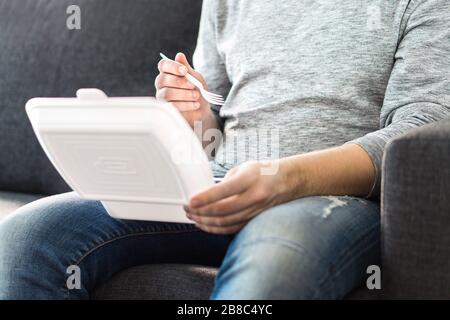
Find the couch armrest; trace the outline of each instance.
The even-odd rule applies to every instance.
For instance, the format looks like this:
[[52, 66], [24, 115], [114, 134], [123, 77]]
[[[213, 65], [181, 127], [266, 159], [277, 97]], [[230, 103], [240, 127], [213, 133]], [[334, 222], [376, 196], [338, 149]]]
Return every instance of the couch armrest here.
[[419, 298], [426, 299], [450, 299], [450, 121], [444, 120], [418, 128], [392, 141], [386, 148], [383, 163], [382, 193], [381, 197], [382, 249], [382, 297], [386, 299], [406, 298], [411, 299]]

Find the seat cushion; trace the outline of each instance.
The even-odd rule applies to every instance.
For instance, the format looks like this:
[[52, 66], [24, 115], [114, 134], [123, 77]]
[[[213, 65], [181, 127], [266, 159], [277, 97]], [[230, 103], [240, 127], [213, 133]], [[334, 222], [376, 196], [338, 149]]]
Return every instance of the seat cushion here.
[[41, 195], [30, 194], [10, 192], [6, 192], [0, 191], [0, 221], [9, 214], [15, 210], [28, 203], [38, 199], [42, 197]]
[[[204, 300], [208, 299], [214, 286], [214, 280], [218, 269], [210, 267], [178, 264], [156, 264], [154, 265], [144, 265], [130, 268], [118, 273], [105, 283], [98, 286], [91, 296], [92, 299], [101, 300], [124, 300], [128, 299], [135, 300]], [[378, 298], [378, 292], [362, 287], [350, 293], [346, 298], [350, 300], [369, 300]]]
[[208, 299], [213, 288], [216, 272], [215, 268], [201, 266], [174, 264], [159, 264], [155, 265], [144, 265], [130, 268], [118, 273], [107, 282], [98, 286], [92, 295], [92, 299], [102, 300], [111, 299], [154, 300], [169, 300], [173, 299], [202, 300]]

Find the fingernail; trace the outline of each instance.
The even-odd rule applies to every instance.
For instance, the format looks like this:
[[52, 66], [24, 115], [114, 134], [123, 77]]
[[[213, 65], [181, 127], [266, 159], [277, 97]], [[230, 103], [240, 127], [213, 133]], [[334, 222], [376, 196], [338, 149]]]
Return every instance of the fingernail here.
[[192, 91], [193, 98], [196, 99], [198, 98], [198, 92], [194, 90], [195, 91]]
[[184, 66], [180, 66], [179, 68], [179, 72], [183, 75], [185, 75], [187, 72], [188, 71], [186, 67]]
[[200, 108], [200, 103], [198, 102], [194, 102], [194, 108], [196, 109]]

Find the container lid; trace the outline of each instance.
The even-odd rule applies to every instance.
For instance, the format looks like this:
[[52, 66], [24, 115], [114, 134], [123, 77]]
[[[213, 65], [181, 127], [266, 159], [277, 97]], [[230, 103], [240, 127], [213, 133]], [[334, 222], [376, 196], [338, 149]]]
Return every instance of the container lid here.
[[100, 200], [111, 215], [119, 218], [181, 222], [191, 222], [185, 216], [182, 205], [187, 203], [192, 195], [213, 185], [213, 178], [207, 157], [196, 135], [181, 115], [172, 104], [155, 100], [149, 97], [109, 98], [100, 89], [79, 89], [76, 98], [34, 98], [28, 101], [26, 109], [36, 135], [47, 156], [64, 179], [82, 198]]

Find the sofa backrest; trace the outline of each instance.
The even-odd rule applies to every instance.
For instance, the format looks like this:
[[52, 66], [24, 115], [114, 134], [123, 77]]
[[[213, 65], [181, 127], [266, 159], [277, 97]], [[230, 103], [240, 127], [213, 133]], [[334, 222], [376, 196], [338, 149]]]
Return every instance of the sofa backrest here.
[[[110, 96], [154, 96], [154, 82], [160, 50], [170, 56], [181, 50], [191, 56], [195, 45], [201, 7], [201, 0], [63, 0], [0, 0], [0, 190], [45, 194], [52, 194], [70, 190], [52, 166], [36, 140], [25, 112], [24, 105], [28, 99], [38, 96], [52, 96], [57, 97], [74, 96], [77, 89], [83, 87], [96, 87], [102, 89]], [[71, 4], [80, 7], [80, 29], [69, 30], [66, 24], [77, 27], [74, 11], [66, 11]]]

